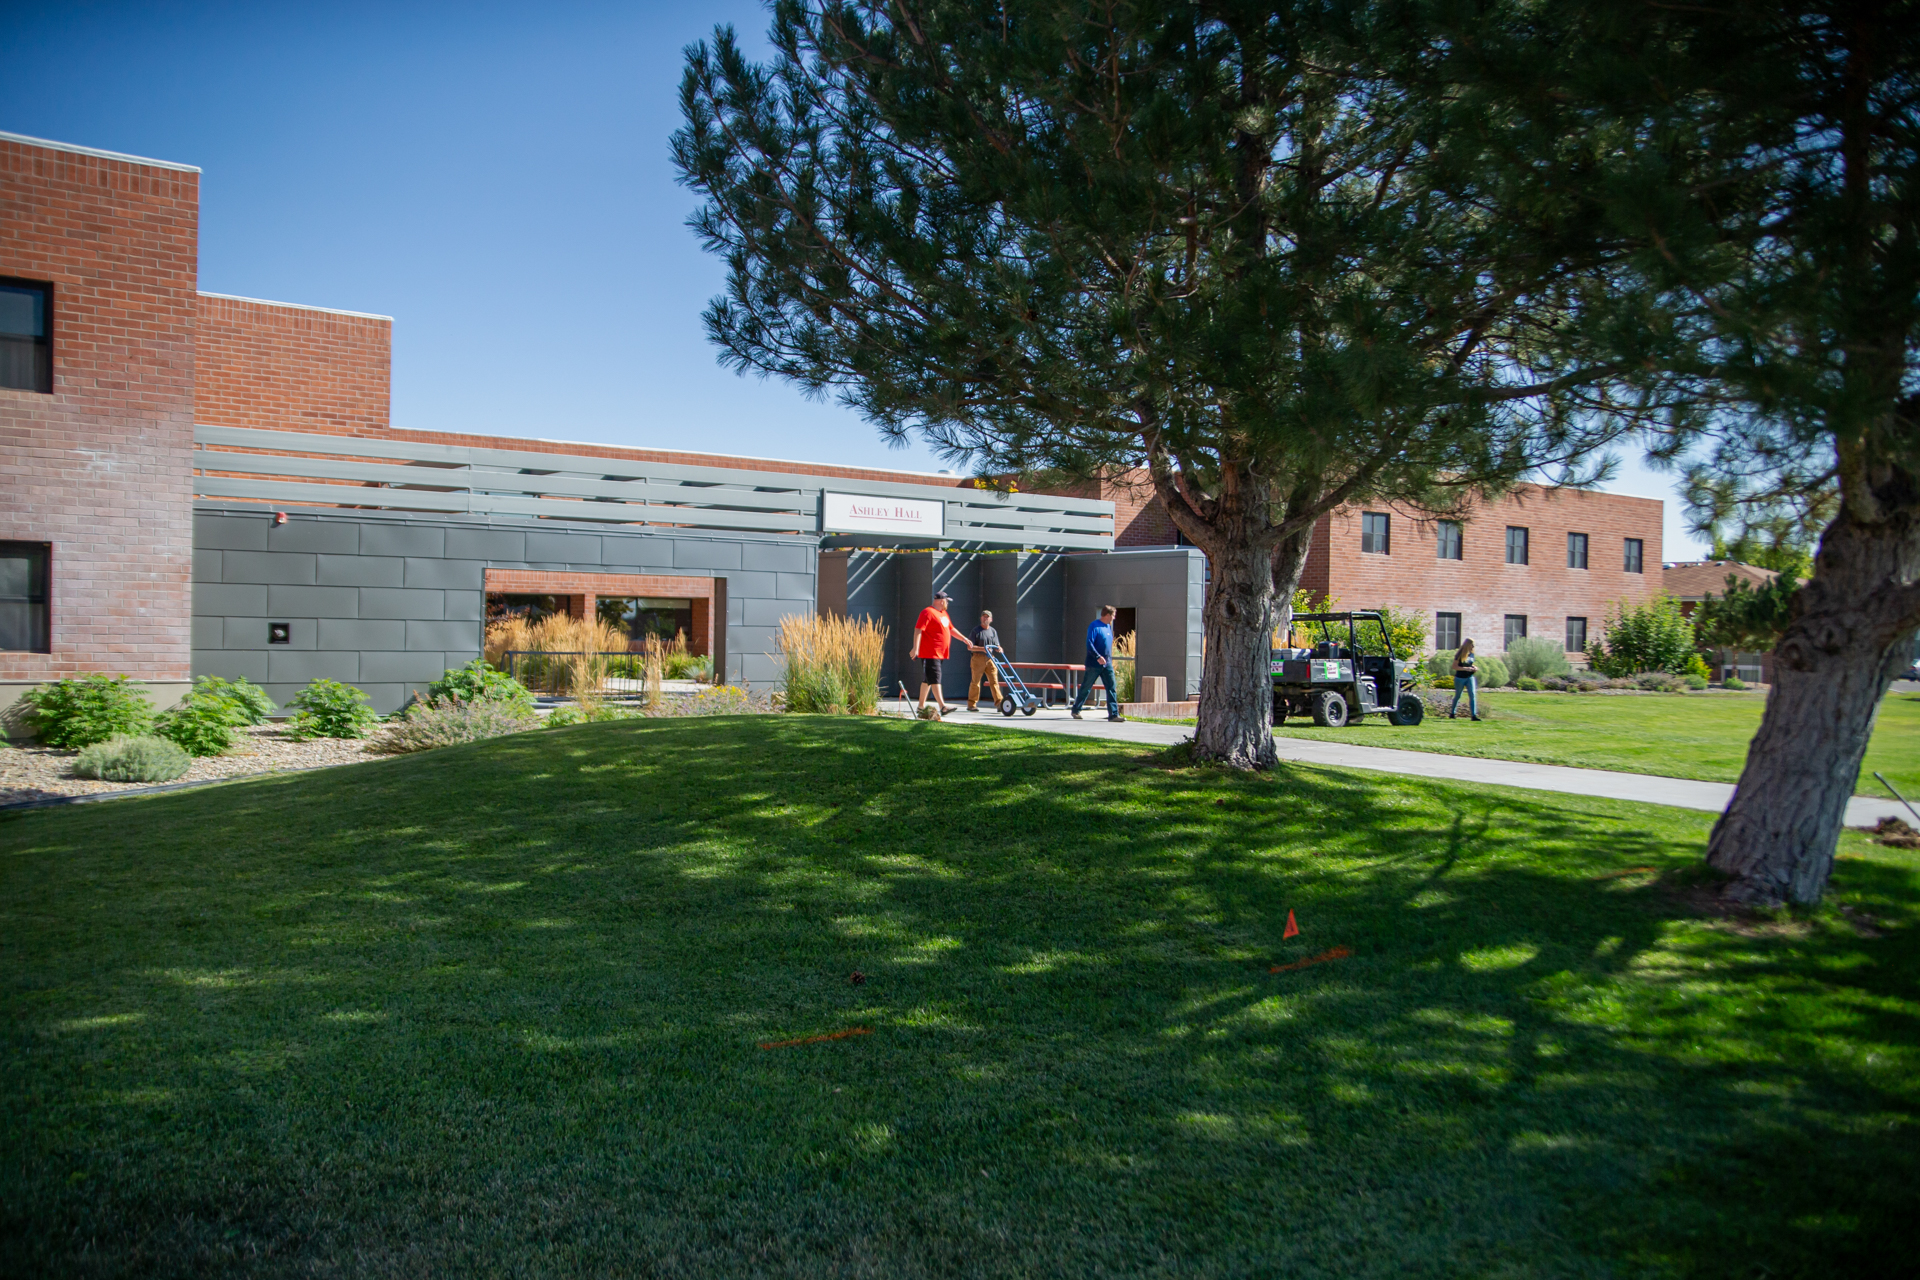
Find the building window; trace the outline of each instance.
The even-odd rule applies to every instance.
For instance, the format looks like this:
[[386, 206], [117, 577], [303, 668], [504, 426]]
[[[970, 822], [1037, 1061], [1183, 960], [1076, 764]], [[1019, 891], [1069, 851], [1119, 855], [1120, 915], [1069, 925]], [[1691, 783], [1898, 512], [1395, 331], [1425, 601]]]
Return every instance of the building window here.
[[1506, 530], [1506, 561], [1510, 564], [1525, 565], [1529, 563], [1529, 530], [1525, 527], [1508, 526]]
[[1363, 553], [1386, 555], [1390, 553], [1389, 538], [1389, 516], [1383, 513], [1364, 512], [1362, 516], [1362, 530], [1361, 549]]
[[1437, 523], [1437, 559], [1462, 560], [1462, 527], [1458, 521], [1442, 520]]
[[638, 647], [651, 637], [670, 642], [678, 635], [694, 639], [693, 603], [691, 598], [621, 597], [599, 596], [596, 602], [596, 614], [600, 621], [625, 633], [629, 638], [629, 647]]
[[1523, 615], [1505, 615], [1504, 642], [1504, 647], [1510, 649], [1515, 641], [1527, 637], [1527, 617]]
[[1568, 533], [1567, 538], [1567, 564], [1570, 569], [1588, 569], [1588, 550], [1589, 542], [1588, 535], [1581, 533]]
[[0, 388], [50, 393], [52, 388], [50, 285], [0, 276]]
[[50, 652], [48, 589], [50, 544], [0, 541], [0, 651]]
[[1459, 648], [1461, 636], [1461, 614], [1457, 612], [1441, 612], [1435, 614], [1435, 651], [1451, 651]]
[[1565, 622], [1565, 637], [1564, 648], [1569, 652], [1585, 652], [1587, 645], [1587, 619], [1583, 617], [1568, 617]]
[[1643, 540], [1630, 538], [1624, 540], [1624, 571], [1630, 573], [1643, 573]]

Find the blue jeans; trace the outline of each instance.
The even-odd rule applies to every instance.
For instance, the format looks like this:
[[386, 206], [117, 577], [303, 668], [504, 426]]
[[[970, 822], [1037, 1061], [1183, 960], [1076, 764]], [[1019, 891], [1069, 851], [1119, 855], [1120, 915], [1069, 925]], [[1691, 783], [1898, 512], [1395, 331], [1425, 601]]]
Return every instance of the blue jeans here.
[[1114, 670], [1110, 662], [1105, 665], [1097, 665], [1090, 656], [1086, 666], [1086, 671], [1071, 708], [1074, 713], [1079, 713], [1090, 696], [1096, 680], [1104, 684], [1107, 696], [1109, 718], [1117, 718], [1120, 714]]
[[1450, 717], [1457, 711], [1461, 693], [1465, 692], [1469, 702], [1470, 714], [1477, 719], [1477, 677], [1463, 677], [1455, 676], [1454, 681], [1454, 695], [1449, 712]]

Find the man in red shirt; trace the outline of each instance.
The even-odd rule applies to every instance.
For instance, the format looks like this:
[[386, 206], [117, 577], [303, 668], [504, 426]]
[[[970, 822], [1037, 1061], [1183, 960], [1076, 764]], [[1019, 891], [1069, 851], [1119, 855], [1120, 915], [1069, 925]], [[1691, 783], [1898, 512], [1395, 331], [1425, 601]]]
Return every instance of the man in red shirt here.
[[956, 639], [970, 650], [974, 648], [971, 642], [954, 628], [948, 615], [950, 595], [944, 591], [938, 591], [930, 605], [922, 610], [916, 622], [913, 641], [913, 657], [922, 661], [923, 667], [919, 706], [924, 711], [930, 691], [937, 697], [941, 716], [950, 713], [941, 685], [941, 663], [948, 655], [951, 640]]

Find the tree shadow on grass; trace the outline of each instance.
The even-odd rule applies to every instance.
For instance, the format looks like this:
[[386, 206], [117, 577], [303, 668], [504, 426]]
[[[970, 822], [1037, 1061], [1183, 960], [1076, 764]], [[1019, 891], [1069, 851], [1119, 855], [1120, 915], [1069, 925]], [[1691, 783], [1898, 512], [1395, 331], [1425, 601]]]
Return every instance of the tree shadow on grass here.
[[[590, 727], [432, 753], [356, 779], [284, 779], [0, 826], [7, 918], [7, 1085], [5, 1233], [36, 1267], [150, 1273], [297, 1270], [349, 1254], [363, 1271], [570, 1269], [699, 1274], [1821, 1274], [1882, 1271], [1914, 1245], [1916, 964], [1909, 927], [1866, 941], [1833, 922], [1744, 931], [1690, 918], [1662, 882], [1697, 858], [1701, 816], [1292, 768], [1270, 779], [1163, 769], [1121, 747], [921, 726], [797, 719]], [[1915, 886], [1893, 868], [1847, 863], [1843, 874], [1911, 916]], [[756, 1045], [858, 1027], [872, 1034], [775, 1051]], [[1274, 974], [1340, 946], [1351, 955]]]

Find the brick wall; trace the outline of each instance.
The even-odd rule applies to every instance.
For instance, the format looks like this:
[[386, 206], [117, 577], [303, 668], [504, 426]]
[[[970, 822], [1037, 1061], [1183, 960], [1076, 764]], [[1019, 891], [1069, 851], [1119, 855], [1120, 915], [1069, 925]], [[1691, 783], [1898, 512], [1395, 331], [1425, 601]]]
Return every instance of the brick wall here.
[[202, 293], [197, 298], [198, 331], [195, 364], [196, 421], [213, 425], [351, 435], [385, 432], [390, 422], [391, 318]]
[[0, 700], [10, 700], [24, 684], [89, 670], [119, 671], [150, 681], [185, 681], [190, 669], [191, 483], [199, 173], [192, 168], [0, 136], [0, 274], [52, 283], [53, 393], [0, 389], [0, 538], [51, 543], [51, 654], [0, 651]]
[[[1438, 559], [1436, 524], [1381, 503], [1364, 508], [1389, 515], [1390, 550], [1387, 556], [1361, 552], [1362, 507], [1342, 508], [1322, 518], [1316, 529], [1305, 585], [1338, 598], [1337, 609], [1363, 609], [1387, 604], [1424, 613], [1431, 635], [1436, 611], [1461, 613], [1463, 636], [1473, 638], [1484, 652], [1503, 650], [1505, 615], [1527, 616], [1529, 635], [1562, 641], [1567, 617], [1587, 618], [1589, 640], [1598, 638], [1611, 605], [1617, 601], [1641, 602], [1663, 591], [1661, 563], [1662, 503], [1654, 499], [1528, 486], [1471, 513], [1463, 522], [1461, 560]], [[1506, 527], [1529, 529], [1529, 564], [1506, 563]], [[1567, 563], [1567, 536], [1571, 531], [1588, 535], [1588, 569], [1571, 569]], [[1623, 570], [1623, 542], [1629, 537], [1643, 541], [1643, 573]]]

